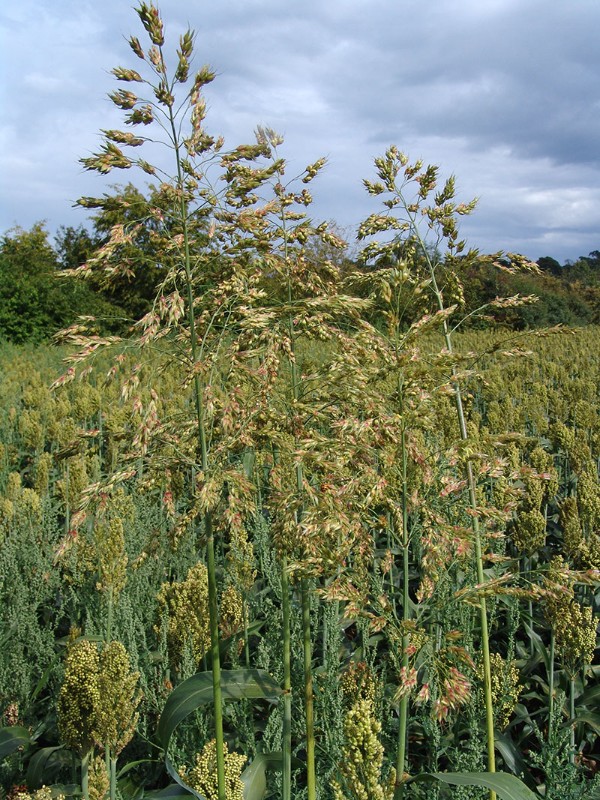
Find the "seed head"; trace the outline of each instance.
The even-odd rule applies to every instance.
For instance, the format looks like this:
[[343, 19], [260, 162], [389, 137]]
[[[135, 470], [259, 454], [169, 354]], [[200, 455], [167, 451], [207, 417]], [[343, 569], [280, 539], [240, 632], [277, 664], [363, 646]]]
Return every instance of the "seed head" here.
[[382, 781], [382, 774], [384, 755], [384, 749], [380, 741], [381, 725], [375, 716], [372, 703], [364, 698], [355, 703], [347, 714], [344, 723], [344, 734], [345, 742], [340, 763], [340, 779], [332, 782], [335, 800], [345, 800], [348, 796], [360, 800], [392, 800], [396, 778], [395, 769], [390, 770], [386, 780]]
[[129, 40], [129, 44], [134, 53], [141, 59], [144, 60], [145, 56], [141, 45], [137, 37], [131, 36]]
[[536, 508], [530, 510], [526, 510], [519, 513], [515, 525], [513, 536], [513, 540], [517, 548], [523, 553], [530, 554], [534, 552], [544, 545], [546, 537], [546, 522], [542, 513]]
[[[186, 645], [191, 642], [194, 657], [197, 663], [201, 661], [210, 643], [208, 607], [208, 572], [206, 566], [200, 562], [189, 570], [185, 581], [163, 584], [157, 598], [163, 617], [167, 622], [167, 639], [170, 655], [174, 665], [179, 665]], [[162, 622], [157, 629], [161, 628]]]
[[137, 96], [132, 92], [122, 89], [110, 93], [109, 97], [115, 105], [124, 110], [128, 110], [133, 108], [138, 100]]
[[592, 661], [597, 639], [597, 621], [590, 606], [582, 606], [575, 597], [573, 579], [569, 579], [567, 567], [560, 556], [551, 560], [545, 580], [546, 593], [544, 600], [544, 609], [546, 617], [554, 631], [556, 651], [568, 670], [572, 671], [579, 665], [589, 665]]
[[[183, 766], [180, 770], [181, 776], [191, 788], [205, 796], [206, 800], [218, 800], [219, 794], [218, 790], [216, 740], [213, 739], [206, 744], [201, 752], [196, 755], [194, 767], [187, 769]], [[241, 780], [241, 771], [246, 761], [246, 756], [233, 752], [229, 752], [228, 745], [223, 743], [225, 780], [225, 794], [226, 800], [243, 800], [243, 794], [244, 786]]]
[[98, 685], [100, 701], [96, 710], [93, 734], [95, 742], [101, 747], [109, 747], [113, 756], [117, 756], [129, 742], [133, 736], [138, 719], [137, 708], [141, 699], [141, 694], [137, 689], [140, 674], [131, 670], [129, 656], [121, 642], [113, 641], [106, 645], [100, 655]]
[[[506, 661], [497, 653], [492, 653], [490, 657], [491, 667], [491, 684], [494, 713], [499, 728], [503, 729], [507, 726], [514, 711], [523, 688], [519, 681], [519, 672], [515, 661]], [[478, 666], [476, 674], [481, 688], [483, 685], [484, 675], [483, 662], [481, 661]]]
[[99, 659], [97, 646], [88, 640], [81, 639], [69, 645], [65, 663], [65, 674], [59, 695], [57, 709], [60, 738], [65, 744], [83, 754], [89, 751], [94, 740], [92, 732], [95, 724], [95, 714], [101, 699], [98, 683]]
[[54, 795], [51, 788], [48, 786], [42, 786], [40, 789], [36, 790], [32, 793], [25, 791], [17, 791], [15, 794], [9, 793], [9, 796], [14, 800], [65, 800], [65, 796], [61, 794]]
[[137, 71], [130, 69], [120, 67], [116, 67], [111, 70], [112, 74], [117, 78], [115, 79], [130, 82], [142, 82], [143, 80], [141, 76]]
[[158, 9], [152, 4], [141, 3], [139, 8], [135, 9], [139, 17], [153, 44], [161, 47], [164, 43], [164, 35], [163, 24]]
[[89, 767], [88, 784], [89, 796], [90, 800], [104, 800], [108, 793], [110, 784], [109, 776], [107, 771], [105, 759], [99, 755], [91, 759]]

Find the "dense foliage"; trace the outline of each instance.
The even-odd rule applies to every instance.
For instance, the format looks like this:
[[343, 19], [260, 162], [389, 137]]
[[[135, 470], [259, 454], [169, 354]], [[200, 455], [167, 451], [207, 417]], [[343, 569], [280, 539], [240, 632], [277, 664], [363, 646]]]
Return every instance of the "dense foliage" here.
[[[29, 231], [14, 229], [6, 232], [0, 242], [0, 340], [16, 343], [48, 339], [83, 315], [95, 315], [99, 330], [105, 332], [126, 331], [129, 325], [148, 311], [167, 268], [163, 254], [156, 251], [156, 222], [146, 217], [147, 207], [164, 207], [165, 197], [151, 185], [147, 197], [130, 182], [98, 200], [102, 207], [93, 215], [91, 228], [66, 226], [59, 228], [52, 246], [47, 232], [40, 222]], [[488, 328], [496, 324], [514, 330], [532, 329], [560, 324], [576, 326], [600, 322], [600, 255], [596, 251], [562, 266], [549, 256], [537, 261], [540, 271], [526, 276], [511, 274], [486, 261], [472, 261], [464, 275], [464, 294], [461, 307], [466, 326]], [[92, 274], [86, 284], [75, 284], [65, 278], [64, 271], [80, 268], [109, 238], [113, 225], [131, 226], [140, 221], [144, 222], [119, 256], [127, 266], [117, 280], [106, 280], [105, 276]], [[343, 249], [332, 248], [317, 238], [308, 243], [307, 252], [316, 260], [332, 260], [347, 272], [363, 268], [347, 243]], [[517, 294], [537, 297], [536, 303], [484, 315], [475, 313], [496, 298]]]
[[[63, 231], [58, 242], [65, 273], [128, 308], [135, 325], [107, 336], [90, 317], [64, 330], [64, 350], [4, 347], [0, 389], [0, 712], [0, 779], [11, 799], [82, 795], [86, 799], [196, 796], [208, 800], [259, 800], [264, 797], [355, 800], [444, 797], [567, 800], [596, 797], [597, 611], [600, 553], [598, 329], [457, 333], [462, 321], [518, 314], [532, 307], [529, 298], [488, 296], [477, 310], [464, 307], [472, 270], [496, 270], [526, 284], [538, 268], [517, 254], [481, 256], [460, 239], [458, 221], [476, 205], [456, 201], [454, 181], [391, 147], [375, 161], [375, 177], [364, 185], [378, 207], [360, 226], [357, 265], [334, 255], [344, 247], [335, 231], [308, 218], [309, 185], [325, 164], [322, 158], [288, 181], [280, 135], [259, 127], [255, 143], [228, 150], [205, 129], [203, 89], [215, 76], [207, 66], [192, 74], [193, 34], [181, 36], [172, 74], [163, 55], [164, 29], [157, 8], [142, 2], [137, 11], [151, 46], [128, 40], [144, 71], [115, 67], [113, 76], [137, 90], [119, 89], [110, 96], [137, 132], [157, 124], [173, 154], [174, 175], [145, 198], [126, 187], [124, 205], [110, 197], [81, 199], [107, 217], [103, 240], [92, 244], [84, 232]], [[85, 167], [103, 173], [135, 166], [154, 176], [158, 170], [137, 154], [145, 136], [110, 129], [99, 153], [82, 160]]]
[[[196, 558], [203, 535], [190, 529], [185, 469], [143, 473], [110, 489], [105, 482], [122, 461], [127, 445], [124, 433], [137, 425], [134, 413], [123, 404], [120, 383], [74, 382], [50, 393], [47, 385], [59, 374], [60, 351], [10, 348], [2, 350], [0, 599], [3, 607], [0, 659], [0, 699], [4, 724], [29, 730], [26, 747], [2, 763], [2, 786], [77, 783], [77, 749], [56, 716], [72, 644], [104, 638], [108, 623], [108, 594], [114, 592], [110, 640], [123, 642], [142, 693], [136, 732], [119, 757], [119, 765], [142, 761], [119, 779], [122, 792], [129, 796], [135, 786], [157, 787], [169, 780], [161, 769], [157, 724], [171, 690], [203, 666], [207, 635], [206, 569]], [[509, 522], [490, 538], [490, 576], [518, 575], [537, 590], [529, 596], [501, 588], [491, 604], [491, 641], [501, 769], [527, 775], [532, 784], [549, 784], [548, 797], [592, 797], [591, 778], [595, 771], [597, 666], [593, 666], [596, 635], [587, 642], [586, 613], [593, 594], [563, 572], [552, 578], [552, 564], [584, 571], [598, 564], [599, 493], [595, 470], [600, 450], [598, 418], [598, 328], [526, 342], [533, 353], [507, 362], [491, 354], [471, 386], [468, 413], [472, 450], [479, 453], [487, 441], [498, 442], [509, 430], [523, 433], [507, 438], [493, 475], [482, 469], [481, 491], [505, 507]], [[418, 683], [410, 690], [408, 770], [484, 769], [478, 643], [472, 612], [471, 570], [461, 550], [469, 545], [455, 526], [453, 545], [433, 524], [455, 513], [463, 490], [449, 482], [447, 451], [419, 467], [424, 440], [446, 449], [455, 435], [451, 405], [443, 394], [411, 435], [410, 490], [423, 492], [428, 509], [411, 510], [411, 592], [417, 613], [409, 634]], [[377, 769], [385, 776], [397, 736], [398, 643], [402, 588], [385, 519], [378, 520], [372, 511], [373, 546], [362, 556], [352, 611], [339, 601], [314, 598], [311, 612], [314, 646], [319, 775], [336, 775], [354, 714], [365, 720], [371, 702], [374, 730], [386, 753]], [[259, 666], [281, 681], [281, 590], [266, 496], [262, 512], [247, 521], [247, 544], [233, 554], [225, 537], [219, 547], [224, 666]], [[225, 707], [228, 747], [249, 757], [280, 748], [281, 707], [251, 700]], [[155, 391], [160, 418], [177, 417], [184, 408], [177, 371], [158, 363], [142, 383], [146, 403]], [[199, 710], [177, 728], [172, 762], [189, 766], [210, 737], [211, 713]], [[470, 689], [447, 718], [431, 712], [462, 646], [462, 668]], [[72, 518], [91, 481], [102, 480], [104, 499], [91, 521], [75, 530]], [[292, 672], [294, 685], [302, 683], [302, 638], [298, 590], [292, 593]], [[459, 338], [460, 351], [496, 348], [501, 339], [482, 333]], [[301, 688], [296, 688], [293, 709], [293, 747], [302, 760]], [[311, 371], [326, 351], [303, 345], [299, 364]], [[560, 592], [550, 604], [542, 593], [549, 580], [560, 580]], [[262, 475], [268, 467], [268, 452], [252, 457]], [[575, 739], [575, 763], [569, 758], [571, 730]], [[304, 777], [298, 761], [296, 776], [298, 793]], [[418, 588], [430, 577], [436, 590]], [[475, 789], [461, 789], [463, 797], [476, 797]], [[335, 489], [315, 484], [313, 494]], [[454, 554], [438, 551], [451, 544]], [[554, 712], [549, 707], [553, 684]], [[277, 772], [268, 782], [277, 787]]]
[[47, 339], [81, 315], [93, 315], [103, 321], [102, 328], [107, 329], [118, 324], [116, 318], [122, 312], [84, 284], [76, 283], [58, 274], [60, 265], [59, 254], [48, 241], [48, 234], [42, 224], [35, 224], [29, 232], [18, 228], [8, 231], [0, 240], [0, 340], [16, 343], [37, 342]]

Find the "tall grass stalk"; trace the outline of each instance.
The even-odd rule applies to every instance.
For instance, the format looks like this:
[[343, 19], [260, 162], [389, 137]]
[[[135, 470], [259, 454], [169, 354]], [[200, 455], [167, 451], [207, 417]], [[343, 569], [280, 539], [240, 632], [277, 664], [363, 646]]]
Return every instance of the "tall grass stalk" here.
[[112, 633], [114, 610], [114, 588], [112, 584], [108, 586], [107, 607], [106, 637], [106, 643], [112, 641]]
[[[163, 49], [164, 39], [163, 23], [158, 10], [153, 4], [140, 3], [136, 11], [153, 45], [146, 54], [134, 36], [128, 41], [134, 53], [149, 66], [158, 80], [156, 85], [133, 70], [118, 68], [112, 71], [118, 80], [144, 84], [151, 89], [155, 100], [150, 104], [140, 105], [142, 101], [132, 92], [120, 90], [110, 95], [116, 107], [131, 111], [126, 122], [133, 125], [157, 123], [165, 133], [166, 143], [174, 155], [176, 172], [170, 183], [164, 183], [161, 188], [167, 198], [168, 214], [149, 206], [147, 212], [163, 233], [162, 242], [166, 253], [177, 251], [175, 269], [168, 269], [154, 302], [167, 301], [162, 295], [169, 283], [173, 286], [182, 285], [181, 311], [163, 318], [155, 309], [141, 321], [148, 326], [139, 341], [142, 346], [159, 334], [164, 335], [174, 328], [187, 328], [182, 339], [190, 344], [185, 359], [188, 363], [195, 415], [196, 462], [205, 476], [209, 472], [209, 434], [204, 405], [204, 393], [210, 380], [200, 376], [198, 368], [202, 353], [197, 330], [194, 289], [198, 262], [205, 262], [207, 244], [202, 243], [192, 263], [190, 209], [191, 198], [195, 195], [200, 199], [200, 216], [206, 224], [218, 201], [213, 192], [198, 187], [203, 177], [191, 164], [200, 156], [217, 152], [220, 147], [203, 131], [204, 105], [200, 90], [215, 77], [206, 66], [195, 74], [192, 88], [188, 89], [183, 103], [176, 107], [177, 84], [187, 84], [193, 48], [193, 33], [190, 29], [181, 37], [177, 69], [168, 75]], [[219, 800], [226, 800], [220, 651], [214, 528], [211, 505], [204, 505], [202, 512], [202, 531], [206, 544], [206, 558], [208, 574], [208, 600], [218, 795]], [[147, 174], [155, 175], [159, 170], [141, 159], [131, 159], [116, 146], [115, 142], [136, 147], [148, 140], [119, 131], [104, 131], [107, 141], [101, 153], [82, 160], [86, 168], [104, 173], [137, 165]], [[109, 243], [101, 251], [107, 258], [129, 238], [125, 226], [114, 226]], [[183, 139], [183, 115], [191, 110], [191, 136]], [[89, 208], [103, 205], [93, 198], [84, 198], [79, 203]], [[194, 484], [193, 492], [196, 503], [197, 488]], [[113, 614], [109, 609], [109, 627]], [[198, 250], [198, 237], [193, 240]], [[144, 464], [140, 452], [139, 465]], [[178, 323], [180, 315], [183, 326]]]
[[[272, 159], [273, 191], [277, 201], [274, 207], [271, 246], [273, 254], [279, 250], [277, 267], [281, 277], [285, 300], [280, 320], [280, 334], [285, 343], [283, 363], [286, 369], [291, 408], [287, 409], [286, 427], [298, 413], [297, 409], [302, 400], [302, 377], [297, 363], [298, 326], [297, 315], [301, 314], [302, 296], [297, 296], [295, 266], [305, 266], [302, 262], [307, 232], [317, 233], [306, 220], [304, 213], [290, 210], [290, 206], [299, 203], [299, 198], [284, 185], [284, 163], [277, 155], [277, 147], [283, 140], [273, 130], [258, 128], [257, 139], [270, 147]], [[300, 595], [303, 650], [306, 767], [306, 789], [308, 800], [316, 800], [317, 793], [316, 776], [312, 634], [311, 627], [311, 589], [308, 577], [301, 568], [299, 588]], [[283, 794], [287, 799], [291, 794], [291, 718], [290, 631], [289, 608], [288, 546], [285, 542], [281, 553], [282, 587], [284, 599], [282, 606], [284, 646], [284, 702], [283, 749], [284, 757]], [[289, 475], [290, 482], [294, 487], [294, 521], [297, 532], [303, 523], [306, 499], [304, 466], [297, 452], [303, 445], [295, 423], [290, 438], [290, 446], [293, 441], [293, 475]], [[305, 170], [303, 183], [312, 180], [324, 164], [323, 158]], [[307, 204], [312, 201], [307, 193], [301, 202]], [[290, 225], [290, 220], [300, 220], [295, 228]], [[296, 552], [296, 556], [303, 560], [303, 554]], [[298, 229], [303, 229], [299, 236]]]
[[[221, 684], [220, 644], [215, 553], [215, 541], [212, 514], [208, 509], [203, 516], [203, 532], [206, 542], [208, 581], [209, 620], [211, 647], [211, 661], [213, 685], [213, 700], [214, 728], [216, 744], [216, 759], [219, 800], [226, 800], [223, 717], [223, 706]], [[187, 311], [190, 340], [190, 354], [193, 366], [198, 363], [199, 352], [194, 305], [193, 280], [190, 250], [190, 234], [188, 222], [188, 209], [185, 197], [184, 175], [182, 167], [181, 146], [172, 105], [168, 105], [168, 112], [172, 142], [177, 168], [177, 187], [181, 197], [179, 207], [183, 244], [185, 287], [187, 298]], [[203, 398], [204, 388], [196, 369], [193, 380], [193, 391], [196, 413], [196, 433], [202, 473], [207, 474], [209, 466], [207, 436]]]
[[554, 628], [551, 626], [550, 635], [549, 664], [548, 674], [549, 692], [548, 710], [549, 722], [549, 734], [554, 712], [555, 688], [555, 679], [554, 675], [555, 667], [555, 639]]
[[[316, 800], [316, 775], [315, 752], [314, 709], [312, 666], [312, 650], [310, 612], [310, 592], [307, 579], [302, 577], [300, 587], [301, 595], [304, 679], [304, 698], [306, 737], [306, 772], [308, 800]], [[289, 363], [293, 403], [297, 403], [300, 397], [300, 379], [296, 357], [296, 332], [293, 318], [290, 314], [288, 322], [288, 332], [290, 344], [290, 354]], [[296, 515], [296, 523], [300, 525], [303, 513], [304, 478], [302, 464], [297, 462], [295, 470], [297, 491], [299, 500]], [[291, 305], [294, 300], [289, 265], [290, 256], [286, 231], [286, 215], [282, 212], [281, 221], [284, 234], [284, 257], [287, 268], [287, 285], [288, 301]]]
[[117, 794], [118, 790], [117, 783], [117, 758], [111, 756], [109, 759], [109, 796], [110, 800], [117, 800]]
[[[407, 452], [406, 441], [406, 432], [403, 419], [403, 429], [401, 433], [402, 475], [402, 520], [403, 526], [401, 542], [402, 554], [402, 564], [403, 620], [406, 624], [411, 617], [409, 587], [409, 551], [408, 510]], [[408, 711], [409, 697], [406, 693], [400, 700], [398, 738], [396, 764], [396, 781], [395, 800], [401, 800], [404, 796], [404, 789], [403, 782], [406, 769], [406, 759], [408, 736]], [[408, 636], [405, 631], [403, 639], [403, 651], [402, 666], [406, 672], [409, 666], [408, 643]], [[402, 397], [402, 387], [400, 386], [400, 397]]]
[[[455, 215], [469, 213], [475, 207], [475, 203], [457, 205], [452, 203], [454, 196], [454, 179], [449, 179], [442, 190], [436, 193], [433, 206], [425, 206], [426, 199], [436, 189], [437, 167], [423, 168], [422, 161], [410, 166], [407, 157], [391, 146], [383, 157], [374, 160], [381, 183], [363, 182], [371, 195], [389, 194], [392, 198], [384, 201], [387, 211], [383, 214], [373, 214], [362, 224], [359, 235], [363, 238], [384, 230], [401, 231], [405, 246], [404, 257], [413, 259], [415, 268], [422, 259], [436, 307], [442, 321], [442, 334], [445, 347], [450, 357], [454, 354], [452, 333], [448, 323], [449, 310], [438, 282], [437, 266], [425, 241], [421, 233], [418, 216], [424, 216], [430, 229], [437, 232], [436, 250], [443, 240], [450, 255], [461, 252], [465, 243], [458, 242]], [[487, 760], [488, 772], [495, 772], [494, 712], [493, 706], [487, 607], [485, 597], [479, 598], [479, 611], [486, 718]], [[485, 579], [483, 565], [482, 540], [478, 516], [475, 478], [472, 461], [468, 458], [465, 467], [472, 526], [477, 580], [480, 587], [484, 587]], [[468, 437], [462, 390], [455, 367], [452, 366], [452, 381], [460, 438], [464, 442]], [[405, 197], [404, 187], [411, 182], [416, 186], [416, 196], [411, 202]], [[398, 221], [392, 212], [397, 207], [403, 212], [404, 219]], [[373, 242], [373, 251], [380, 254], [387, 251]], [[402, 169], [404, 174], [403, 184], [399, 185], [397, 178]], [[495, 800], [495, 792], [490, 789], [490, 800]]]
[[571, 674], [569, 678], [569, 716], [570, 720], [569, 729], [569, 760], [572, 765], [574, 765], [576, 760], [575, 719], [575, 675]]
[[282, 796], [283, 800], [291, 800], [291, 770], [292, 748], [292, 699], [291, 676], [291, 639], [290, 616], [290, 593], [287, 558], [284, 554], [281, 564], [282, 621], [283, 649], [283, 672], [284, 676], [283, 683], [284, 694], [283, 699], [283, 742], [282, 751], [283, 759]]
[[[483, 670], [484, 695], [486, 719], [487, 767], [489, 772], [496, 772], [495, 756], [494, 707], [492, 689], [487, 604], [483, 594], [479, 600], [479, 615]], [[476, 482], [471, 459], [467, 459], [466, 472], [475, 550], [475, 562], [478, 586], [483, 587], [486, 580], [484, 572], [481, 534], [478, 513], [476, 491]], [[447, 310], [442, 293], [437, 283], [436, 269], [420, 232], [414, 216], [410, 211], [404, 197], [400, 194], [407, 214], [410, 218], [413, 231], [419, 242], [422, 254], [427, 263], [432, 289], [439, 311], [444, 315]], [[453, 377], [454, 395], [461, 439], [466, 442], [468, 435], [461, 386], [456, 377], [456, 371], [453, 367]], [[451, 356], [454, 352], [453, 343], [447, 317], [443, 316], [443, 336], [446, 348]], [[496, 793], [491, 789], [489, 793], [490, 800], [496, 800]]]
[[81, 758], [81, 789], [83, 800], [89, 800], [90, 796], [89, 791], [89, 768], [91, 759], [93, 755], [93, 749], [89, 749]]
[[305, 689], [306, 741], [307, 776], [307, 792], [308, 800], [316, 800], [316, 774], [315, 751], [314, 702], [312, 665], [312, 648], [310, 614], [310, 590], [307, 578], [303, 578], [301, 582], [303, 653]]

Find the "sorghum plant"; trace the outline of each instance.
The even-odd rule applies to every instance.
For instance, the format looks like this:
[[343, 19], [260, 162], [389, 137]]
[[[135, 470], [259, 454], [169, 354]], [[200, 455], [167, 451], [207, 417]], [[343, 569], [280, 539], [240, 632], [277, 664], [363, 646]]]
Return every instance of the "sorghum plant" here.
[[[195, 527], [205, 546], [219, 800], [224, 800], [224, 747], [220, 671], [220, 647], [216, 549], [228, 550], [231, 567], [245, 549], [251, 555], [244, 522], [252, 516], [255, 492], [244, 464], [244, 455], [264, 439], [269, 417], [270, 388], [285, 357], [290, 372], [292, 404], [300, 404], [300, 382], [295, 353], [297, 334], [322, 336], [324, 318], [355, 313], [361, 302], [351, 297], [333, 304], [320, 288], [328, 282], [310, 269], [301, 247], [310, 234], [338, 244], [322, 225], [316, 229], [287, 207], [311, 202], [307, 188], [297, 194], [281, 185], [285, 164], [274, 152], [280, 142], [274, 133], [259, 130], [256, 143], [223, 152], [223, 142], [208, 135], [203, 126], [205, 105], [201, 89], [215, 77], [206, 66], [190, 78], [193, 36], [190, 30], [181, 38], [176, 71], [169, 76], [163, 54], [164, 32], [156, 7], [142, 3], [137, 11], [153, 45], [145, 53], [135, 36], [129, 45], [155, 77], [147, 80], [135, 70], [116, 68], [114, 77], [150, 91], [150, 100], [121, 89], [110, 97], [126, 114], [127, 125], [161, 124], [174, 157], [175, 177], [162, 183], [160, 208], [149, 206], [156, 246], [165, 254], [164, 272], [153, 307], [134, 327], [135, 338], [125, 342], [91, 335], [77, 326], [67, 332], [67, 340], [81, 348], [72, 363], [84, 363], [105, 347], [140, 348], [140, 363], [125, 384], [123, 395], [131, 404], [134, 425], [125, 457], [134, 468], [110, 479], [111, 484], [128, 477], [144, 463], [146, 472], [161, 468], [188, 472], [190, 507], [180, 517], [179, 528]], [[145, 351], [155, 351], [161, 345], [181, 361], [183, 387], [191, 389], [192, 407], [171, 419], [160, 416], [160, 399], [155, 393], [145, 397], [141, 388], [147, 365], [142, 360]], [[103, 173], [136, 165], [149, 175], [160, 175], [160, 169], [124, 153], [120, 145], [138, 148], [146, 137], [106, 130], [102, 153], [82, 160], [86, 167]], [[131, 268], [126, 249], [137, 227], [114, 226], [109, 240], [79, 273], [83, 276], [102, 268], [107, 279]], [[315, 797], [310, 635], [308, 588], [303, 584], [309, 796]], [[302, 520], [302, 495], [306, 490], [301, 464], [296, 464], [295, 526]], [[264, 307], [273, 273], [284, 287], [284, 297]], [[291, 440], [298, 444], [303, 408], [293, 408]], [[307, 168], [302, 179], [306, 183], [318, 173], [322, 160]], [[259, 205], [261, 187], [271, 184], [274, 197]], [[86, 493], [86, 502], [108, 490], [102, 482]], [[103, 207], [109, 200], [85, 198], [80, 202], [87, 207]], [[206, 178], [219, 165], [222, 170], [220, 187]], [[175, 100], [177, 90], [188, 83], [181, 106]], [[295, 287], [303, 287], [297, 298]]]
[[[241, 381], [237, 379], [238, 389], [231, 392], [221, 384], [220, 361], [226, 348], [231, 355], [240, 351], [228, 338], [233, 323], [239, 324], [256, 299], [256, 267], [247, 252], [248, 229], [237, 213], [253, 203], [252, 190], [271, 174], [242, 165], [265, 151], [261, 145], [238, 148], [235, 152], [221, 155], [222, 140], [216, 140], [204, 130], [205, 101], [202, 92], [215, 75], [207, 66], [190, 75], [194, 36], [190, 29], [181, 37], [176, 70], [169, 74], [163, 52], [164, 32], [160, 14], [154, 5], [143, 3], [136, 9], [152, 45], [145, 52], [136, 36], [128, 42], [151, 76], [146, 79], [136, 70], [117, 67], [113, 72], [117, 80], [137, 86], [138, 94], [122, 89], [110, 94], [115, 105], [127, 112], [125, 122], [133, 127], [155, 125], [163, 129], [173, 156], [175, 176], [160, 184], [161, 207], [148, 207], [147, 214], [154, 221], [156, 243], [165, 256], [165, 268], [153, 308], [135, 325], [136, 346], [147, 349], [166, 339], [182, 365], [184, 386], [191, 388], [194, 416], [174, 423], [158, 418], [158, 397], [142, 402], [137, 369], [125, 390], [125, 398], [131, 400], [137, 423], [130, 450], [132, 459], [152, 456], [154, 463], [185, 465], [190, 474], [192, 503], [186, 521], [201, 520], [208, 574], [208, 601], [219, 799], [225, 799], [225, 783], [215, 542], [215, 518], [216, 507], [229, 497], [229, 523], [224, 526], [241, 534], [242, 514], [249, 497], [243, 472], [232, 465], [230, 456], [245, 446], [245, 421], [235, 415]], [[139, 148], [148, 138], [112, 129], [104, 132], [105, 142], [101, 153], [83, 160], [84, 167], [103, 173], [135, 166], [155, 177], [162, 172], [140, 157], [127, 156], [121, 147]], [[115, 225], [108, 241], [80, 272], [103, 270], [107, 279], [130, 269], [125, 250], [142, 221], [126, 229]], [[112, 339], [102, 339], [74, 327], [67, 338], [83, 347], [75, 362], [93, 356], [98, 349], [119, 343]], [[219, 161], [226, 171], [221, 196], [234, 212], [223, 211], [217, 191], [205, 176]], [[87, 207], [103, 207], [109, 200], [85, 198], [80, 202]], [[230, 359], [233, 367], [243, 368], [239, 355]], [[236, 378], [229, 375], [228, 387], [236, 386]], [[183, 100], [175, 99], [179, 89], [183, 90]]]
[[104, 751], [107, 768], [107, 783], [110, 787], [111, 800], [116, 797], [116, 764], [118, 755], [132, 738], [137, 721], [136, 710], [141, 698], [136, 688], [140, 673], [131, 672], [129, 658], [123, 646], [118, 642], [108, 642], [99, 653], [97, 644], [85, 639], [76, 639], [69, 644], [65, 664], [65, 674], [58, 701], [59, 730], [62, 741], [80, 755], [82, 766], [81, 786], [84, 797], [89, 799], [89, 771], [95, 748]]
[[[459, 216], [468, 214], [475, 208], [475, 201], [467, 204], [455, 202], [455, 182], [453, 178], [448, 179], [442, 188], [438, 189], [438, 168], [431, 166], [424, 167], [423, 162], [409, 163], [409, 158], [391, 146], [383, 157], [375, 159], [378, 181], [364, 181], [367, 191], [374, 196], [382, 196], [385, 210], [371, 215], [360, 227], [359, 237], [364, 239], [384, 232], [396, 234], [396, 239], [382, 244], [374, 240], [363, 249], [363, 258], [368, 262], [396, 259], [399, 251], [401, 267], [426, 284], [430, 297], [434, 323], [442, 333], [448, 363], [449, 381], [456, 407], [459, 439], [464, 443], [461, 460], [467, 489], [477, 583], [483, 591], [485, 582], [483, 552], [484, 543], [480, 520], [481, 514], [474, 463], [468, 444], [469, 436], [459, 369], [454, 356], [452, 314], [462, 302], [460, 270], [478, 257], [475, 251], [464, 252], [466, 243], [459, 239], [457, 220]], [[486, 596], [482, 590], [479, 598], [480, 618], [480, 639], [483, 656], [483, 669], [489, 772], [495, 772], [494, 721]], [[510, 255], [513, 266], [529, 266], [521, 257]]]
[[[333, 250], [344, 245], [324, 224], [315, 227], [305, 214], [312, 200], [308, 189], [296, 190], [297, 179], [285, 179], [285, 162], [277, 153], [282, 140], [272, 129], [257, 129], [257, 142], [271, 151], [270, 197], [265, 198], [265, 216], [256, 229], [257, 246], [263, 265], [266, 320], [259, 319], [253, 330], [248, 323], [246, 347], [258, 353], [265, 378], [261, 390], [261, 426], [258, 439], [272, 463], [266, 487], [268, 498], [265, 504], [274, 534], [274, 544], [281, 561], [284, 655], [284, 797], [290, 797], [291, 744], [290, 645], [290, 574], [300, 585], [303, 629], [304, 701], [306, 724], [307, 790], [309, 799], [316, 797], [316, 784], [310, 582], [330, 575], [354, 544], [354, 535], [344, 504], [344, 495], [335, 489], [341, 484], [340, 461], [333, 449], [332, 424], [340, 412], [335, 395], [336, 374], [331, 358], [312, 361], [310, 371], [299, 350], [321, 342], [335, 354], [353, 341], [343, 330], [357, 320], [362, 303], [356, 298], [339, 294], [339, 268], [328, 260], [315, 262], [307, 243], [319, 242]], [[306, 185], [315, 178], [326, 161], [319, 159], [297, 177]]]

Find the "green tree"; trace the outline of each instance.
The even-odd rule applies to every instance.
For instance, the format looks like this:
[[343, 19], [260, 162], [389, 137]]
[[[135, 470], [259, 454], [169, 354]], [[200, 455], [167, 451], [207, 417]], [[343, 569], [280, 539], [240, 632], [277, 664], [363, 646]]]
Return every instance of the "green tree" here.
[[537, 263], [539, 267], [542, 271], [550, 274], [556, 277], [561, 277], [563, 269], [558, 261], [551, 257], [547, 256], [538, 259]]
[[[166, 234], [177, 235], [178, 198], [171, 185], [164, 183], [159, 187], [149, 185], [147, 196], [131, 183], [124, 185], [115, 185], [113, 194], [106, 194], [101, 198], [84, 197], [79, 202], [83, 207], [97, 209], [93, 216], [93, 240], [101, 253], [103, 264], [112, 266], [109, 270], [91, 271], [89, 279], [94, 289], [101, 292], [110, 301], [123, 308], [131, 319], [138, 320], [149, 311], [162, 283], [172, 265], [172, 256], [165, 252], [162, 237]], [[206, 225], [203, 219], [196, 219], [192, 213], [188, 222], [200, 236]], [[120, 243], [115, 246], [115, 230], [122, 230], [124, 234]]]
[[94, 233], [92, 233], [82, 224], [76, 227], [70, 226], [60, 226], [54, 238], [54, 247], [61, 269], [72, 269], [80, 267], [85, 264], [95, 250], [100, 244], [99, 237]]
[[600, 260], [599, 251], [593, 251], [587, 256], [582, 256], [573, 263], [570, 263], [565, 266], [565, 278], [571, 283], [579, 282], [583, 286], [598, 286], [600, 283]]
[[73, 323], [78, 315], [91, 315], [114, 320], [119, 311], [93, 292], [89, 286], [61, 278], [57, 271], [60, 265], [57, 255], [48, 240], [48, 233], [43, 222], [36, 222], [29, 231], [16, 227], [5, 233], [0, 240], [0, 338], [15, 343], [36, 342], [49, 338], [59, 330]]

